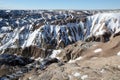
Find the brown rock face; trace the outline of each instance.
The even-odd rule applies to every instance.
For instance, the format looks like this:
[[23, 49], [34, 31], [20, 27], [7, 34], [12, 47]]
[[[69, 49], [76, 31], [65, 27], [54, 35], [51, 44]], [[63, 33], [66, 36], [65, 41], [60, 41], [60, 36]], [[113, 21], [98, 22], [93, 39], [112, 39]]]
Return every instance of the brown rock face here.
[[91, 47], [94, 43], [92, 42], [88, 43], [79, 41], [74, 44], [70, 45], [69, 45], [65, 48], [64, 49], [58, 56], [61, 57], [62, 60], [65, 61], [69, 61], [71, 59], [75, 59], [80, 56], [84, 55], [86, 50]]
[[29, 46], [31, 47], [27, 47], [22, 51], [22, 55], [28, 57], [34, 56], [35, 57], [43, 57], [44, 59], [45, 55], [46, 57], [45, 50], [38, 48], [34, 46]]
[[[109, 41], [105, 43], [99, 42], [83, 42], [79, 41], [71, 45], [69, 45], [57, 56], [59, 57], [64, 61], [74, 60], [79, 57], [82, 57], [82, 60], [77, 60], [71, 63], [69, 61], [69, 63], [67, 62], [62, 65], [59, 65], [59, 63], [53, 63], [49, 65], [43, 70], [33, 68], [32, 71], [29, 72], [24, 74], [21, 78], [20, 76], [20, 80], [29, 80], [27, 79], [34, 80], [100, 80], [102, 79], [107, 80], [111, 79], [115, 80], [119, 80], [120, 68], [120, 64], [119, 55], [116, 54], [120, 51], [120, 36], [117, 36], [115, 37]], [[30, 46], [32, 47], [25, 48], [22, 52], [21, 54], [25, 56], [30, 56], [28, 55], [29, 53], [31, 57], [32, 56], [37, 57], [35, 56], [40, 56], [44, 57], [47, 56], [49, 51], [47, 50], [46, 49], [46, 53], [44, 49], [40, 49], [34, 46]], [[6, 71], [5, 69], [4, 71]]]
[[68, 61], [72, 59], [73, 60], [81, 56], [85, 58], [83, 59], [89, 59], [95, 57], [107, 57], [115, 55], [120, 51], [120, 36], [117, 36], [115, 37], [111, 40], [105, 43], [99, 42], [83, 42], [79, 41], [71, 45], [67, 45], [69, 46], [65, 47], [64, 50], [57, 56], [61, 58], [61, 60], [66, 61]]
[[92, 47], [90, 48], [92, 49], [88, 49], [86, 52], [86, 55], [84, 57], [88, 59], [95, 57], [107, 57], [115, 55], [117, 55], [117, 54], [120, 50], [120, 36], [117, 36], [115, 37], [108, 42], [104, 43], [100, 43], [96, 44]]
[[106, 32], [102, 35], [96, 36], [92, 36], [88, 37], [85, 41], [90, 42], [91, 41], [102, 42], [106, 42], [110, 40], [111, 34], [110, 32]]
[[5, 51], [5, 53], [16, 54], [21, 55], [25, 57], [36, 57], [34, 58], [40, 57], [44, 58], [50, 55], [51, 55], [52, 51], [52, 49], [47, 49], [46, 47], [46, 49], [35, 47], [37, 46], [29, 46], [31, 47], [27, 47], [23, 49], [21, 48], [7, 48]]
[[93, 60], [91, 59], [92, 60], [78, 61], [77, 62], [70, 64], [72, 63], [66, 63], [66, 64], [62, 66], [58, 66], [55, 62], [55, 64], [50, 64], [52, 65], [48, 66], [46, 70], [42, 71], [38, 70], [39, 71], [32, 71], [26, 74], [22, 77], [21, 76], [20, 80], [29, 80], [27, 79], [32, 80], [102, 80], [100, 79], [107, 80], [111, 79], [115, 80], [119, 80], [120, 76], [120, 66], [119, 68], [120, 63], [119, 56], [111, 56], [113, 57], [102, 58], [98, 58]]
[[[103, 80], [110, 80], [108, 79], [119, 80], [120, 78], [120, 58], [117, 54], [120, 50], [120, 36], [116, 36], [108, 42], [104, 43], [100, 42], [83, 42], [79, 41], [74, 44], [70, 45], [66, 47], [65, 48], [58, 56], [62, 58], [63, 61], [68, 61], [72, 59], [73, 60], [80, 56], [84, 57], [83, 58], [82, 60], [77, 60], [71, 63], [66, 63], [63, 65], [59, 66], [58, 63], [54, 63], [48, 66], [47, 67], [46, 69], [42, 71], [38, 70], [34, 72], [30, 72], [25, 75], [21, 77], [21, 80], [26, 80], [30, 77], [31, 78], [30, 80], [34, 79], [35, 80]], [[32, 74], [35, 73], [34, 75]], [[28, 76], [29, 75], [31, 76]]]

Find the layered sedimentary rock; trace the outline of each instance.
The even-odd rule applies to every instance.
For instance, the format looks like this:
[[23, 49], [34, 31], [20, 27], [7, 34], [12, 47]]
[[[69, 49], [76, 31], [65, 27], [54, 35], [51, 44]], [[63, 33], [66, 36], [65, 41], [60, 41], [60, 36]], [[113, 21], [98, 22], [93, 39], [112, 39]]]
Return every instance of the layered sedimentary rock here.
[[[100, 13], [92, 16], [88, 16], [80, 17], [84, 14], [79, 15], [79, 17], [76, 17], [77, 16], [67, 14], [68, 18], [64, 18], [63, 16], [63, 19], [57, 20], [52, 21], [52, 20], [47, 23], [46, 24], [46, 20], [43, 24], [41, 21], [38, 25], [29, 24], [22, 26], [20, 26], [21, 24], [19, 20], [15, 22], [18, 26], [12, 26], [7, 21], [5, 22], [9, 25], [7, 26], [3, 26], [1, 27], [0, 42], [0, 50], [3, 50], [7, 48], [17, 48], [21, 47], [23, 49], [26, 47], [35, 46], [41, 48], [41, 47], [46, 48], [52, 48], [50, 49], [59, 48], [63, 48], [68, 45], [77, 41], [80, 40], [85, 41], [83, 40], [90, 41], [98, 41], [105, 42], [110, 40], [111, 35], [115, 35], [119, 34], [120, 30], [120, 18], [119, 13]], [[59, 14], [59, 16], [61, 15], [63, 14]], [[41, 15], [43, 14], [42, 12]], [[40, 17], [43, 18], [45, 17]], [[4, 19], [1, 21], [2, 22]], [[88, 14], [90, 15], [90, 13]], [[12, 18], [14, 18], [13, 16]], [[36, 20], [35, 18], [34, 20]], [[26, 22], [26, 19], [25, 20]]]
[[107, 80], [110, 79], [114, 79], [118, 80], [120, 71], [119, 65], [120, 47], [120, 15], [119, 10], [107, 11], [104, 10], [100, 11], [74, 11], [68, 10], [70, 11], [62, 10], [55, 11], [41, 10], [14, 10], [0, 10], [0, 79], [13, 80], [13, 79], [28, 80], [56, 80], [54, 79], [61, 80], [92, 80], [103, 79]]

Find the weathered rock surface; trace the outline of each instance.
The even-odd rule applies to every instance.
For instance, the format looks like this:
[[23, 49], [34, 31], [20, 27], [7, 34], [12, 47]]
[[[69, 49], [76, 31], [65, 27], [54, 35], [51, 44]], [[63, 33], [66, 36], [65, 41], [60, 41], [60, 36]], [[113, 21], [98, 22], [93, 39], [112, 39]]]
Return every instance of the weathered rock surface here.
[[8, 10], [8, 11], [4, 10], [0, 10], [0, 80], [110, 80], [108, 79], [116, 80], [120, 79], [120, 42], [120, 15], [119, 10], [114, 12], [115, 11], [105, 13], [100, 11], [64, 11], [49, 11], [45, 10], [39, 11], [35, 11], [31, 12], [31, 11]]
[[9, 80], [18, 79], [18, 77], [22, 76], [23, 74], [23, 72], [21, 72], [26, 70], [22, 70], [24, 66], [33, 62], [35, 61], [32, 59], [26, 58], [21, 56], [10, 54], [1, 54], [0, 57], [0, 80], [11, 79]]
[[[36, 61], [25, 66], [21, 68], [19, 66], [13, 67], [6, 65], [2, 65], [0, 71], [1, 69], [0, 75], [1, 73], [1, 77], [0, 79], [7, 79], [14, 80], [12, 79], [27, 80], [66, 80], [102, 80], [100, 79], [107, 80], [112, 79], [119, 80], [120, 76], [120, 54], [120, 36], [117, 36], [105, 43], [97, 42], [85, 42], [79, 41], [74, 44], [67, 46], [62, 52], [58, 54], [58, 59], [53, 58], [47, 58], [42, 60], [40, 59], [36, 59]], [[74, 56], [69, 58], [67, 57], [69, 56], [64, 54], [68, 52], [69, 52], [69, 55]], [[82, 52], [79, 50], [80, 48], [84, 50]], [[61, 60], [57, 60], [60, 59], [60, 58], [61, 56]], [[2, 57], [1, 60], [3, 60]], [[14, 59], [16, 60], [15, 57]], [[71, 47], [72, 46], [74, 47]]]
[[102, 57], [100, 58], [87, 60], [83, 61], [78, 61], [74, 63], [68, 63], [62, 66], [58, 66], [57, 64], [51, 64], [48, 68], [43, 71], [38, 70], [36, 71], [34, 70], [26, 74], [22, 77], [21, 76], [20, 80], [28, 80], [26, 79], [33, 80], [62, 80], [60, 79], [65, 80], [101, 80], [101, 79], [105, 80], [112, 79], [119, 80], [120, 76], [119, 73], [120, 75], [120, 61], [119, 56], [114, 56], [105, 58]]
[[[59, 55], [63, 55], [63, 62], [67, 57], [68, 62], [66, 62], [62, 65], [59, 65], [59, 63], [54, 63], [48, 66], [47, 67], [46, 69], [42, 71], [38, 69], [39, 70], [33, 70], [30, 72], [26, 74], [22, 77], [19, 79], [24, 80], [28, 80], [26, 79], [33, 80], [67, 80], [102, 80], [100, 79], [107, 80], [111, 79], [115, 80], [119, 80], [120, 76], [120, 57], [120, 36], [117, 36], [108, 42], [104, 43], [98, 42], [90, 43], [92, 42], [80, 42], [80, 41], [75, 43], [75, 44], [67, 46]], [[74, 56], [73, 54], [77, 55], [76, 58], [69, 58], [68, 60], [68, 55], [65, 55], [66, 52], [67, 54], [67, 50], [69, 53], [69, 55], [73, 55]], [[83, 52], [79, 51], [77, 47], [80, 47], [80, 45], [82, 49], [84, 48]], [[69, 51], [70, 49], [71, 51], [70, 53]], [[74, 47], [69, 47], [72, 46]], [[64, 51], [65, 53], [63, 53]]]
[[[8, 53], [13, 54], [21, 55], [27, 58], [34, 57], [35, 58], [42, 57], [40, 58], [45, 58], [50, 55], [51, 55], [53, 49], [41, 48], [35, 46], [31, 46], [29, 47], [25, 47], [24, 49], [20, 48], [8, 48], [4, 50], [4, 53]], [[1, 51], [1, 53], [2, 53], [2, 52]]]
[[15, 65], [21, 66], [25, 66], [25, 65], [33, 62], [34, 60], [20, 56], [9, 54], [1, 54], [0, 57], [0, 65], [4, 65], [17, 66]]
[[58, 56], [61, 60], [66, 61], [68, 61], [72, 59], [75, 59], [86, 54], [86, 52], [90, 47], [96, 43], [97, 42], [87, 42], [79, 41], [71, 45], [69, 45], [66, 47], [64, 49]]

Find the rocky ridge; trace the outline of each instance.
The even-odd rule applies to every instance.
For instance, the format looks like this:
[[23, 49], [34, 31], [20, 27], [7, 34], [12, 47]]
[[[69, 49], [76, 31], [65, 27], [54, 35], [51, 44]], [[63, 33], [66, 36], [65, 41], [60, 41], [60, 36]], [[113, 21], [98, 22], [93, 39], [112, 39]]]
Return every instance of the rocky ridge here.
[[[119, 20], [120, 18], [119, 13], [101, 13], [91, 16], [91, 13], [89, 12], [84, 13], [81, 11], [66, 12], [66, 14], [60, 13], [59, 11], [54, 13], [54, 15], [58, 16], [53, 21], [51, 18], [53, 16], [52, 12], [43, 11], [39, 12], [39, 17], [35, 12], [27, 12], [26, 10], [26, 14], [23, 10], [24, 13], [21, 13], [22, 14], [24, 14], [24, 16], [19, 15], [18, 18], [13, 18], [17, 16], [15, 16], [12, 14], [17, 14], [16, 13], [12, 13], [12, 11], [6, 11], [6, 14], [7, 18], [3, 16], [3, 18], [1, 18], [1, 22], [3, 23], [5, 19], [5, 27], [4, 24], [1, 28], [0, 41], [0, 50], [3, 51], [8, 48], [20, 48], [24, 49], [25, 47], [36, 46], [40, 48], [63, 48], [66, 46], [79, 40], [94, 41], [100, 41], [104, 42], [109, 41], [110, 36], [113, 35], [119, 34], [120, 29], [119, 26]], [[43, 19], [43, 21], [38, 23], [39, 24], [35, 24], [36, 21], [40, 21], [39, 18]], [[21, 17], [25, 17], [23, 18], [23, 21], [19, 21]], [[34, 20], [30, 22], [26, 20]], [[15, 23], [10, 23], [10, 21], [14, 22]], [[27, 24], [24, 24], [24, 22], [27, 22]], [[59, 19], [60, 16], [64, 16], [62, 17]], [[17, 20], [13, 21], [11, 21], [15, 19]], [[52, 16], [49, 18], [48, 17], [48, 16]], [[50, 19], [48, 22], [47, 18], [48, 19]], [[9, 22], [7, 21], [8, 19], [9, 21]], [[76, 16], [74, 15], [77, 14]], [[13, 12], [15, 12], [14, 10]], [[29, 15], [27, 14], [29, 13]], [[46, 17], [45, 15], [46, 13]], [[20, 14], [19, 12], [18, 13]], [[80, 16], [77, 16], [78, 15]]]
[[63, 11], [49, 11], [45, 10], [37, 11], [11, 10], [0, 10], [0, 22], [1, 26], [0, 31], [0, 63], [1, 61], [0, 68], [0, 79], [3, 80], [40, 80], [77, 80], [98, 80], [119, 79], [119, 69], [120, 63], [119, 65], [120, 45], [120, 15], [119, 10], [107, 11]]

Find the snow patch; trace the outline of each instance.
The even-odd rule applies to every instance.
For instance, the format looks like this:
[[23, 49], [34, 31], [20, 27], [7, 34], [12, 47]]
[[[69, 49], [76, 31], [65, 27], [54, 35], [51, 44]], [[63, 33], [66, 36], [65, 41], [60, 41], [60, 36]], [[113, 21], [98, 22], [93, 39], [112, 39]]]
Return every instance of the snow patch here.
[[40, 61], [44, 60], [40, 57], [39, 57], [34, 60], [38, 61]]
[[80, 79], [84, 80], [89, 77], [87, 76], [89, 75], [84, 75], [80, 77], [82, 78]]
[[35, 59], [35, 57], [31, 57], [30, 59]]
[[23, 74], [23, 72], [22, 71], [18, 71], [15, 73], [19, 74]]
[[93, 51], [96, 53], [103, 51], [101, 50], [103, 49], [99, 48]]
[[69, 63], [75, 63], [75, 60], [69, 60], [68, 64]]
[[33, 79], [31, 78], [33, 77], [29, 77], [29, 80]]
[[55, 58], [61, 51], [62, 50], [53, 50], [51, 55], [50, 56], [51, 58]]
[[83, 57], [79, 57], [74, 60], [78, 61], [76, 60], [81, 60]]
[[99, 72], [104, 73], [105, 71], [105, 69], [103, 69]]
[[95, 35], [97, 36], [102, 35], [107, 31], [104, 30], [102, 30], [98, 32], [97, 31]]
[[79, 60], [83, 59], [83, 57], [79, 57], [74, 60], [69, 60], [68, 64], [69, 63], [74, 63]]
[[120, 56], [120, 51], [116, 54], [119, 56]]
[[120, 65], [118, 65], [119, 70], [120, 69]]
[[77, 72], [72, 75], [76, 77], [82, 76], [80, 74], [80, 73]]

